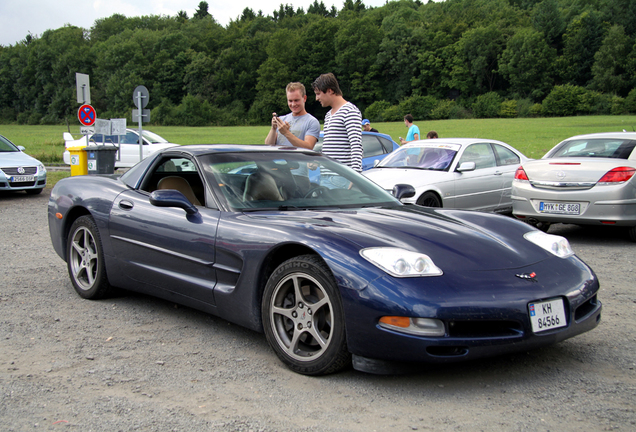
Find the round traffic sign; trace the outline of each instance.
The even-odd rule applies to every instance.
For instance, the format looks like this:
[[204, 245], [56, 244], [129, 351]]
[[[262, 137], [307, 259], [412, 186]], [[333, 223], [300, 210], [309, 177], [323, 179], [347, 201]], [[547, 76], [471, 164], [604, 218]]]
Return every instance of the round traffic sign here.
[[91, 105], [85, 104], [79, 108], [78, 114], [78, 118], [81, 124], [85, 126], [90, 126], [94, 124], [96, 119], [96, 113], [94, 109]]
[[[136, 87], [133, 93], [133, 101], [136, 107], [139, 109], [145, 108], [148, 104], [149, 100], [149, 91], [145, 86], [141, 85]], [[140, 105], [141, 102], [141, 107]]]

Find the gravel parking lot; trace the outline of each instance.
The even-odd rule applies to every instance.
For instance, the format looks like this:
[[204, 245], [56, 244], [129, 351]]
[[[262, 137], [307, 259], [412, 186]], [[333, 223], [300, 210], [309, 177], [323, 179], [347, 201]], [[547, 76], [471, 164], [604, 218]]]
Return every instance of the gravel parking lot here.
[[421, 372], [395, 376], [374, 376], [352, 370], [320, 378], [305, 377], [286, 370], [269, 348], [263, 335], [239, 327], [212, 316], [143, 295], [129, 294], [100, 301], [84, 301], [72, 290], [65, 264], [51, 248], [46, 217], [47, 189], [40, 195], [0, 194], [0, 430], [9, 431], [302, 431], [571, 431], [636, 430], [636, 337], [634, 265], [636, 244], [629, 242], [623, 230], [553, 226], [550, 232], [567, 236], [577, 254], [596, 271], [601, 282], [600, 300], [605, 304], [601, 324], [593, 331], [548, 348], [459, 365], [440, 367], [421, 366]]

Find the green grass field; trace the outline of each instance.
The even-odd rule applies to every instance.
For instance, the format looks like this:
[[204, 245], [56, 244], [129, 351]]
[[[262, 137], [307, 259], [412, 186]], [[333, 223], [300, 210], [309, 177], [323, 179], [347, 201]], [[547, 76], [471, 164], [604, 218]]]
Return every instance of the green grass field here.
[[[636, 127], [636, 114], [627, 116], [586, 116], [555, 118], [478, 119], [426, 121], [415, 121], [424, 137], [429, 130], [436, 130], [440, 137], [473, 137], [496, 139], [510, 144], [531, 158], [539, 158], [560, 141], [573, 135], [596, 132], [628, 130], [633, 131]], [[171, 142], [182, 144], [259, 144], [264, 142], [269, 126], [213, 127], [181, 127], [149, 126], [148, 129], [159, 134]], [[0, 133], [16, 144], [24, 146], [27, 154], [35, 157], [46, 164], [61, 163], [64, 149], [63, 133], [67, 131], [67, 127], [62, 125], [54, 126], [0, 125]], [[397, 142], [399, 136], [405, 136], [407, 131], [403, 122], [372, 123], [380, 132], [388, 134]], [[80, 138], [79, 125], [73, 125], [69, 130], [76, 138]], [[49, 184], [54, 184], [56, 176], [65, 176], [60, 173], [49, 172]], [[136, 125], [129, 126], [136, 129]]]

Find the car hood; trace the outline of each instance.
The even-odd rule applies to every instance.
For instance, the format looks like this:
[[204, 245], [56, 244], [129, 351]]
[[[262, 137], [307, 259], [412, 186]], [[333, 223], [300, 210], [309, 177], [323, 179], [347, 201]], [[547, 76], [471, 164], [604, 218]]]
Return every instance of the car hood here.
[[362, 174], [385, 189], [390, 190], [397, 184], [408, 184], [416, 188], [425, 185], [434, 183], [438, 183], [449, 180], [450, 174], [444, 171], [435, 171], [422, 169], [404, 168], [375, 168], [362, 172]]
[[621, 166], [629, 166], [636, 167], [636, 161], [608, 158], [569, 158], [553, 158], [529, 161], [523, 164], [523, 168], [527, 175], [530, 181], [569, 182], [596, 182], [605, 174], [614, 168]]
[[371, 247], [394, 247], [424, 253], [430, 256], [438, 266], [457, 268], [468, 271], [481, 271], [520, 268], [555, 256], [523, 238], [523, 234], [533, 229], [528, 225], [501, 215], [448, 209], [428, 209], [416, 206], [407, 205], [389, 208], [373, 208], [349, 210], [277, 212], [268, 216], [251, 213], [249, 217], [267, 217], [270, 223], [279, 224], [297, 240], [306, 237], [314, 244], [317, 235], [324, 240], [322, 244], [330, 242], [329, 238], [335, 235], [348, 240], [361, 249]]
[[38, 160], [22, 152], [4, 152], [0, 154], [0, 167], [10, 167], [22, 165], [36, 166], [40, 164]]

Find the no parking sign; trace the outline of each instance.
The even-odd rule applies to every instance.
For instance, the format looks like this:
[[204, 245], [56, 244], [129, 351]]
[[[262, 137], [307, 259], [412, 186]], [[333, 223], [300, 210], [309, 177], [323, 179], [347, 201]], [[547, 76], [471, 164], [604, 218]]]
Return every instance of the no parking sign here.
[[78, 118], [81, 124], [85, 126], [90, 126], [94, 124], [96, 119], [96, 113], [94, 109], [91, 105], [85, 104], [79, 108], [78, 114]]

